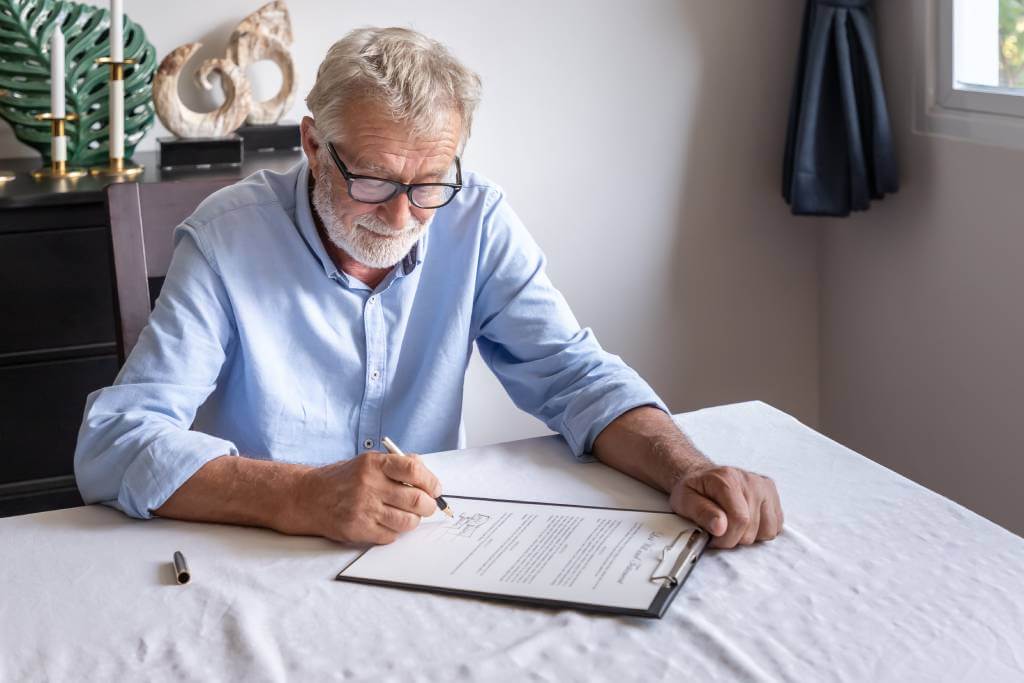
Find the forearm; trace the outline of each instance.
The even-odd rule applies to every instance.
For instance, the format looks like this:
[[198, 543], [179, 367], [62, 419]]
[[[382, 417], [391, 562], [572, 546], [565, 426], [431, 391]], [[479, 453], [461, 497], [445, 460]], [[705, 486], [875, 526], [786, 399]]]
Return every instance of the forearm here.
[[297, 508], [297, 489], [301, 475], [312, 468], [304, 465], [267, 461], [235, 456], [221, 456], [208, 462], [172, 494], [164, 504], [153, 512], [159, 516], [191, 521], [211, 522], [264, 527], [291, 534], [305, 534]]
[[643, 406], [626, 412], [611, 422], [598, 436], [594, 443], [592, 452], [600, 461], [656, 488], [669, 493], [677, 481], [693, 471], [713, 465], [676, 426], [671, 417], [661, 410], [650, 406]]

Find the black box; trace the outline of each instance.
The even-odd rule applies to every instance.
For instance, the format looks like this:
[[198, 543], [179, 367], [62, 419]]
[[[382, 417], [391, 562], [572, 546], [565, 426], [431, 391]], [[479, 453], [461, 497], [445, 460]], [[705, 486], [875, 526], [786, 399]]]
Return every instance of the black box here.
[[243, 140], [237, 133], [228, 136], [213, 138], [159, 138], [160, 150], [160, 167], [165, 170], [190, 169], [200, 169], [216, 167], [241, 165], [243, 157]]
[[243, 125], [235, 132], [242, 137], [244, 149], [248, 151], [297, 150], [301, 148], [300, 128], [298, 124], [290, 122], [277, 123], [279, 124], [261, 125]]

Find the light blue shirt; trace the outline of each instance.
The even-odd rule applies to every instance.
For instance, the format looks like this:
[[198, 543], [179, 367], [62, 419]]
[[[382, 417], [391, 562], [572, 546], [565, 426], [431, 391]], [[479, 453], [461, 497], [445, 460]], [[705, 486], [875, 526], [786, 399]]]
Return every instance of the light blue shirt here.
[[113, 385], [89, 394], [75, 454], [75, 474], [84, 501], [107, 503], [135, 517], [147, 518], [208, 460], [227, 454], [279, 461], [324, 465], [380, 448], [385, 434], [409, 451], [428, 453], [464, 447], [462, 412], [464, 378], [474, 342], [517, 406], [564, 436], [575, 455], [585, 458], [600, 430], [626, 410], [646, 404], [666, 408], [651, 388], [617, 356], [604, 352], [590, 329], [581, 327], [545, 272], [545, 258], [496, 185], [473, 173], [464, 175], [464, 188], [449, 205], [438, 210], [427, 233], [375, 289], [337, 269], [317, 234], [307, 190], [308, 167], [305, 161], [284, 174], [262, 171], [212, 195], [176, 230], [173, 259], [151, 318]]

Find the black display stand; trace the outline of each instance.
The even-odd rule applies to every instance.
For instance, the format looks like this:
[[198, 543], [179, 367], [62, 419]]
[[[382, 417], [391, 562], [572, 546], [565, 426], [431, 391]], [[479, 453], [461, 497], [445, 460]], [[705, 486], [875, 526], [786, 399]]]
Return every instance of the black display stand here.
[[160, 147], [160, 168], [166, 171], [170, 170], [240, 166], [243, 160], [243, 138], [236, 133], [225, 137], [184, 139], [171, 137], [158, 139]]
[[237, 130], [237, 134], [243, 138], [243, 146], [246, 151], [270, 151], [299, 150], [301, 146], [300, 129], [299, 125], [293, 122], [280, 122], [272, 125], [244, 125]]

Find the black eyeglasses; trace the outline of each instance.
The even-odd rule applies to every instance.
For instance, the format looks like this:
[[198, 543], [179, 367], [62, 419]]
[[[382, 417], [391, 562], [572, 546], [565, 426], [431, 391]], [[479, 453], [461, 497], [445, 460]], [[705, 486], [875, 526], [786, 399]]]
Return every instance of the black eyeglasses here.
[[395, 181], [369, 176], [357, 175], [350, 173], [331, 142], [327, 142], [326, 146], [330, 155], [346, 182], [350, 197], [357, 202], [372, 204], [385, 203], [402, 191], [407, 195], [411, 204], [421, 209], [436, 209], [448, 204], [462, 188], [461, 167], [459, 156], [455, 157], [456, 183], [420, 183], [406, 184]]

